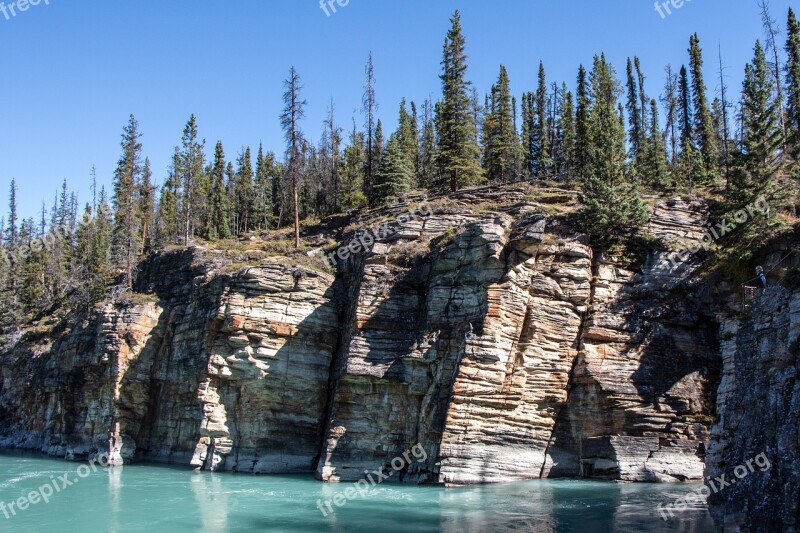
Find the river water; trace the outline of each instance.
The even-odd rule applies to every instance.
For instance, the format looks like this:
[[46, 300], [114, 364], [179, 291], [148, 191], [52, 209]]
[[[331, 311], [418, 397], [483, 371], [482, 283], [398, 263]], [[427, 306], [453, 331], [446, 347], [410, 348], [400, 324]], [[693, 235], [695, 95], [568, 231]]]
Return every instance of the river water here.
[[[693, 503], [666, 522], [660, 517], [658, 506], [671, 503], [697, 489], [697, 485], [622, 484], [578, 481], [549, 480], [464, 488], [416, 487], [384, 483], [345, 498], [350, 483], [323, 484], [308, 476], [259, 476], [239, 474], [198, 472], [177, 468], [143, 465], [94, 471], [84, 464], [37, 457], [2, 454], [0, 458], [0, 532], [50, 533], [119, 532], [177, 533], [201, 531], [205, 533], [266, 531], [287, 532], [478, 532], [526, 531], [535, 532], [696, 532], [715, 531], [704, 504]], [[48, 486], [59, 488], [44, 502]]]

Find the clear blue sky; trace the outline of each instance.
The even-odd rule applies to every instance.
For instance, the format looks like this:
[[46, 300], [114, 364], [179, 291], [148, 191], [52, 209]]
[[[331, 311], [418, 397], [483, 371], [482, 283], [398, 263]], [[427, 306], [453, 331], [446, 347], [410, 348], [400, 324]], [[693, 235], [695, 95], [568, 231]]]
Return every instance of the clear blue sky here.
[[[3, 86], [0, 116], [0, 212], [6, 213], [10, 180], [17, 177], [21, 216], [34, 216], [44, 199], [50, 206], [55, 191], [65, 177], [84, 203], [88, 198], [89, 169], [96, 164], [100, 182], [109, 187], [118, 156], [121, 130], [131, 112], [140, 120], [145, 155], [151, 159], [157, 184], [163, 182], [171, 153], [190, 114], [196, 114], [209, 155], [216, 140], [223, 140], [229, 160], [245, 145], [283, 152], [279, 118], [283, 80], [291, 64], [296, 66], [303, 80], [308, 107], [304, 129], [309, 137], [317, 141], [327, 105], [333, 97], [339, 124], [347, 129], [360, 106], [364, 64], [370, 50], [374, 54], [380, 114], [389, 132], [394, 129], [400, 98], [421, 102], [429, 95], [438, 96], [441, 47], [454, 9], [461, 9], [470, 60], [469, 77], [483, 94], [496, 79], [500, 63], [507, 65], [515, 95], [534, 88], [538, 61], [544, 60], [549, 80], [566, 80], [572, 88], [579, 63], [590, 64], [594, 53], [604, 51], [622, 75], [627, 56], [639, 55], [648, 78], [646, 88], [652, 97], [661, 94], [664, 65], [686, 63], [689, 36], [697, 30], [706, 54], [706, 76], [710, 90], [717, 91], [716, 48], [721, 43], [731, 89], [738, 91], [744, 66], [762, 30], [756, 0], [692, 0], [663, 20], [650, 0], [353, 0], [327, 17], [316, 0], [48, 0], [8, 20], [0, 13], [0, 43]], [[773, 13], [783, 30], [788, 6], [798, 2], [771, 0]]]

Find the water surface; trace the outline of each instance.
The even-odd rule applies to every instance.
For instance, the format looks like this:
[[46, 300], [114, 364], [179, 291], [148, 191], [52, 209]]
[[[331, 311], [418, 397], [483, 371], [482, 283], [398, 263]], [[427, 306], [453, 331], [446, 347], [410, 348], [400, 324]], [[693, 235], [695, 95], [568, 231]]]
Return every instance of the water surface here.
[[288, 532], [358, 531], [387, 533], [400, 532], [490, 532], [501, 531], [562, 532], [714, 531], [712, 521], [703, 505], [694, 504], [670, 521], [661, 520], [657, 505], [672, 502], [693, 490], [697, 485], [666, 485], [620, 484], [579, 481], [541, 481], [452, 489], [381, 484], [369, 490], [364, 497], [357, 496], [324, 517], [318, 506], [344, 492], [353, 484], [321, 484], [309, 476], [260, 476], [202, 472], [157, 466], [137, 465], [93, 472], [80, 479], [78, 467], [82, 464], [29, 456], [0, 454], [0, 501], [7, 505], [66, 474], [73, 483], [51, 497], [49, 503], [41, 502], [6, 518], [0, 506], [0, 531], [49, 533], [118, 532], [176, 533], [201, 531], [207, 533], [265, 531]]

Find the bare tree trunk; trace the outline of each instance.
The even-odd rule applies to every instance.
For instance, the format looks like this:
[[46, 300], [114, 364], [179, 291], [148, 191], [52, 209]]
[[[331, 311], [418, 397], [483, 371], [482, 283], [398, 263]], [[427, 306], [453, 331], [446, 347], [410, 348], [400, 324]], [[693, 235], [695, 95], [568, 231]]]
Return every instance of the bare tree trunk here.
[[295, 241], [295, 248], [299, 249], [300, 247], [299, 205], [297, 180], [293, 177], [293, 187], [294, 209], [294, 219]]

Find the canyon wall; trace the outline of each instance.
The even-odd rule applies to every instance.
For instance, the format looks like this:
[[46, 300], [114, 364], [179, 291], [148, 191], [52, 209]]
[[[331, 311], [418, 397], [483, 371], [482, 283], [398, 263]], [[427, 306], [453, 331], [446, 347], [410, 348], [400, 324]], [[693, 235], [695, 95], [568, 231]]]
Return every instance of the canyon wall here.
[[[0, 357], [0, 447], [29, 449], [75, 459], [109, 453], [115, 463], [149, 460], [216, 470], [267, 473], [310, 472], [327, 481], [356, 480], [418, 446], [426, 453], [408, 462], [394, 478], [403, 482], [461, 484], [563, 476], [646, 481], [700, 479], [714, 413], [720, 370], [717, 320], [709, 303], [716, 295], [704, 285], [688, 281], [701, 265], [693, 260], [672, 266], [656, 248], [679, 248], [702, 233], [707, 216], [703, 203], [656, 200], [647, 234], [642, 253], [595, 253], [588, 238], [572, 229], [572, 193], [510, 187], [453, 195], [422, 212], [419, 205], [402, 205], [361, 216], [332, 237], [340, 244], [373, 240], [369, 250], [339, 261], [335, 274], [289, 257], [266, 258], [236, 266], [218, 251], [201, 248], [158, 254], [141, 265], [133, 298], [101, 306], [82, 321], [71, 319], [50, 332], [31, 331]], [[378, 236], [369, 229], [384, 223]]]

